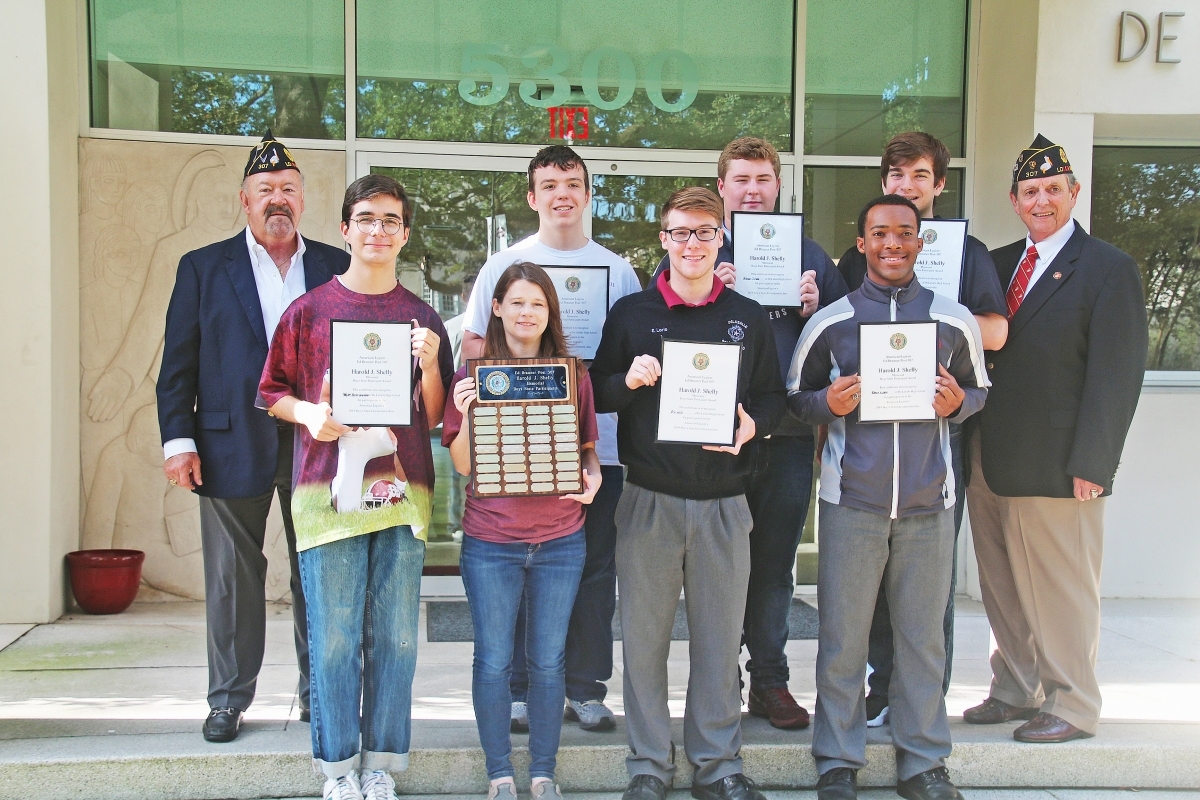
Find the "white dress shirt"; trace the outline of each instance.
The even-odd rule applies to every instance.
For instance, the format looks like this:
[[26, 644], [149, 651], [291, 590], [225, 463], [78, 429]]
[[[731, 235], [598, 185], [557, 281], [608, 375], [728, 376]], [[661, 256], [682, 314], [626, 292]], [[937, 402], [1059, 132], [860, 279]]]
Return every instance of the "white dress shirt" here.
[[[306, 245], [302, 237], [297, 233], [298, 246], [290, 261], [286, 276], [281, 276], [280, 271], [267, 251], [254, 237], [248, 225], [245, 234], [260, 304], [268, 343], [272, 341], [275, 330], [282, 315], [293, 301], [304, 293], [306, 289], [303, 256], [306, 250]], [[194, 438], [177, 438], [167, 441], [163, 447], [165, 460], [182, 453], [198, 452]]]
[[[1041, 242], [1035, 244], [1027, 234], [1025, 252], [1032, 246], [1036, 247], [1038, 255], [1031, 278], [1023, 296], [1027, 298], [1034, 285], [1046, 270], [1049, 265], [1056, 257], [1075, 231], [1075, 223], [1073, 219]], [[1010, 285], [1019, 272], [1018, 268], [1013, 274]]]

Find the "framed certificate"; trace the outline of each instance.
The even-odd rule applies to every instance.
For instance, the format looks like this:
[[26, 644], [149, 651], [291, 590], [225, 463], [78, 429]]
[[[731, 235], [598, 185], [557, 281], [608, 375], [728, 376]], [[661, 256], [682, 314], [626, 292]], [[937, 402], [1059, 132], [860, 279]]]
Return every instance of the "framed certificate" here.
[[477, 496], [512, 497], [571, 494], [583, 492], [576, 358], [526, 358], [522, 359], [473, 359], [468, 361], [468, 374], [476, 380], [476, 402], [471, 405], [469, 430], [472, 471]]
[[670, 340], [663, 338], [657, 433], [656, 442], [731, 446], [735, 440], [741, 349], [741, 344]]
[[920, 285], [955, 302], [959, 301], [967, 233], [968, 219], [927, 219], [921, 221], [920, 235], [924, 242], [923, 248], [915, 263], [915, 271]]
[[737, 269], [735, 291], [766, 306], [781, 307], [800, 307], [800, 280], [803, 272], [802, 257], [803, 215], [798, 213], [763, 213], [734, 211], [731, 216], [734, 262]]
[[330, 327], [330, 401], [334, 420], [352, 427], [404, 427], [412, 424], [413, 390], [412, 324], [406, 323], [368, 322], [332, 319]]
[[861, 396], [858, 408], [859, 423], [886, 423], [936, 420], [936, 413], [932, 405], [936, 391], [937, 361], [937, 322], [882, 322], [878, 323], [859, 323], [859, 373], [861, 377]]
[[609, 306], [609, 268], [605, 266], [564, 267], [542, 265], [551, 279], [558, 294], [563, 331], [572, 353], [581, 359], [592, 360], [598, 348]]

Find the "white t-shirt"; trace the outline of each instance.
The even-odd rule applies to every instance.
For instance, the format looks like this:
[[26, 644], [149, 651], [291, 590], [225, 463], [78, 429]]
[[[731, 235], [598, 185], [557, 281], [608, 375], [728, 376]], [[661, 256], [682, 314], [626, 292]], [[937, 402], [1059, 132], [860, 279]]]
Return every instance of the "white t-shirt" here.
[[[557, 250], [541, 244], [536, 233], [502, 251], [492, 254], [480, 270], [465, 311], [463, 329], [484, 337], [491, 314], [491, 298], [501, 274], [514, 263], [526, 261], [545, 266], [609, 266], [609, 308], [619, 299], [642, 289], [636, 274], [629, 262], [611, 251], [589, 239], [584, 248], [568, 251]], [[601, 465], [619, 465], [616, 439], [617, 421], [616, 414], [597, 414], [599, 437], [596, 449]]]

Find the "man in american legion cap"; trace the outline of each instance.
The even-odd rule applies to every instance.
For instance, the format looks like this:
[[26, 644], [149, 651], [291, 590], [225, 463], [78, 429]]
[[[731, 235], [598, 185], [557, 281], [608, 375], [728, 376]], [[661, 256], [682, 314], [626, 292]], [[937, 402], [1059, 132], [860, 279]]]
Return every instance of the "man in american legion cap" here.
[[1147, 319], [1138, 267], [1129, 255], [1085, 232], [1071, 216], [1080, 188], [1064, 149], [1039, 135], [1016, 161], [1010, 193], [1013, 208], [1028, 230], [1026, 238], [990, 252], [1006, 292], [1009, 334], [1003, 349], [986, 354], [992, 389], [977, 422], [968, 491], [968, 504], [985, 608], [998, 648], [991, 658], [993, 676], [988, 699], [963, 714], [967, 723], [992, 724], [1025, 721], [1012, 734], [1020, 742], [1056, 743], [1095, 735], [1102, 701], [1095, 673], [1100, 618], [1099, 585], [1103, 540], [1103, 516], [1142, 385], [1148, 341]]
[[346, 270], [350, 256], [340, 249], [302, 238], [297, 231], [304, 208], [303, 179], [291, 152], [268, 131], [246, 162], [240, 197], [248, 227], [230, 239], [189, 252], [181, 258], [167, 313], [162, 365], [157, 386], [158, 411], [168, 480], [200, 495], [201, 531], [205, 579], [210, 713], [202, 729], [206, 741], [231, 742], [238, 735], [244, 711], [251, 705], [264, 652], [266, 559], [263, 552], [267, 518], [274, 493], [278, 492], [290, 557], [296, 652], [300, 673], [300, 715], [308, 720], [308, 655], [304, 600], [299, 576], [290, 504], [294, 429], [254, 405], [273, 329], [292, 300]]

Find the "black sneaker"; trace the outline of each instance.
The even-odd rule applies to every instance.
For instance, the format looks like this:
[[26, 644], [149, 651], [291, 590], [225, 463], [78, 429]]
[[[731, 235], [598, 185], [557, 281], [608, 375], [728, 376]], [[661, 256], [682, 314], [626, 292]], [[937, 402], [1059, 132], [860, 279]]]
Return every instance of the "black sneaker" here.
[[943, 767], [939, 767], [926, 771], [906, 780], [899, 781], [897, 788], [897, 794], [907, 800], [964, 800], [963, 796], [950, 780], [947, 769]]
[[765, 795], [757, 789], [753, 781], [740, 772], [707, 784], [692, 783], [691, 796], [697, 800], [766, 800]]
[[648, 774], [634, 775], [622, 796], [622, 800], [663, 800], [671, 790], [663, 781], [656, 776]]
[[857, 794], [856, 771], [849, 768], [839, 767], [830, 770], [820, 776], [817, 786], [817, 800], [857, 800]]

